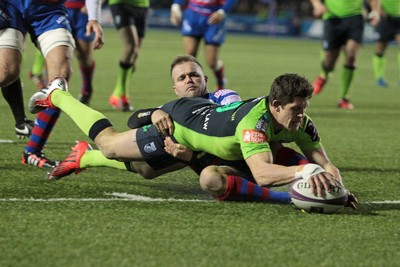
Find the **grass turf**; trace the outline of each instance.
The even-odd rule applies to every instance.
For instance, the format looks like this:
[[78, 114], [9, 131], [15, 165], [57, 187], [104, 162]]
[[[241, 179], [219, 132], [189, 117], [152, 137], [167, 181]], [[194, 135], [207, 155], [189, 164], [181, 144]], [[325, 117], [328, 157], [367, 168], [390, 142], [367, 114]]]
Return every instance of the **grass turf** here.
[[[308, 111], [318, 128], [331, 159], [341, 170], [345, 184], [360, 200], [359, 211], [344, 210], [333, 215], [305, 214], [290, 206], [219, 202], [213, 200], [199, 188], [197, 175], [187, 169], [164, 175], [154, 180], [145, 180], [134, 174], [105, 168], [94, 168], [60, 181], [50, 183], [45, 180], [46, 170], [20, 164], [20, 160], [26, 141], [15, 140], [11, 111], [4, 100], [0, 104], [2, 126], [0, 130], [1, 139], [15, 142], [1, 143], [0, 164], [0, 266], [9, 266], [399, 266], [399, 203], [370, 203], [374, 201], [398, 201], [400, 182], [398, 128], [400, 113], [398, 108], [400, 87], [397, 83], [396, 49], [389, 47], [387, 54], [388, 61], [387, 76], [390, 87], [385, 89], [375, 87], [372, 68], [373, 45], [367, 44], [361, 49], [351, 95], [356, 110], [348, 111], [336, 109], [341, 64], [321, 95], [314, 97]], [[238, 91], [243, 98], [265, 95], [273, 78], [282, 73], [291, 72], [303, 74], [312, 81], [319, 71], [320, 42], [300, 39], [275, 39], [251, 36], [230, 35], [220, 53], [225, 65], [230, 88]], [[173, 58], [182, 52], [182, 44], [178, 31], [148, 30], [132, 81], [130, 93], [133, 105], [137, 108], [157, 106], [175, 98], [169, 74], [169, 66]], [[108, 116], [118, 130], [126, 130], [126, 121], [130, 114], [117, 112], [108, 105], [108, 98], [112, 91], [116, 76], [121, 47], [117, 34], [113, 29], [106, 29], [106, 46], [95, 54], [97, 65], [94, 82], [95, 90], [91, 106]], [[63, 160], [76, 140], [88, 140], [66, 115], [62, 114], [50, 138], [45, 153], [51, 158]], [[22, 72], [26, 102], [36, 89], [27, 76], [33, 58], [34, 47], [28, 43]], [[74, 59], [74, 74], [70, 82], [70, 92], [79, 95], [80, 81], [79, 69]], [[115, 192], [150, 197], [157, 201], [129, 201], [125, 199], [115, 200]], [[214, 77], [204, 62], [204, 56], [201, 50], [198, 57], [209, 77], [210, 90], [215, 86]]]

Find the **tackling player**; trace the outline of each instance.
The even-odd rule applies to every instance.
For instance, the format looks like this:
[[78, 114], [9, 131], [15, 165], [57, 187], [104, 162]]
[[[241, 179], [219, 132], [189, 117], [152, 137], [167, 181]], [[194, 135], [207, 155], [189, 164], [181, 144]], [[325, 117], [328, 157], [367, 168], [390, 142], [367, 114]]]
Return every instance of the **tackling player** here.
[[[313, 90], [307, 80], [294, 74], [287, 74], [279, 77], [274, 81], [269, 97], [262, 97], [225, 106], [220, 106], [202, 98], [183, 98], [168, 103], [161, 108], [172, 116], [174, 132], [172, 138], [193, 151], [210, 153], [225, 160], [245, 160], [256, 182], [257, 190], [262, 189], [269, 190], [263, 186], [276, 186], [288, 184], [301, 177], [309, 180], [317, 195], [322, 195], [322, 189], [329, 191], [329, 184], [342, 183], [339, 171], [328, 158], [323, 148], [316, 130], [310, 118], [304, 114]], [[58, 107], [68, 114], [82, 130], [86, 134], [93, 140], [107, 158], [116, 159], [120, 161], [138, 161], [143, 160], [142, 149], [149, 151], [154, 150], [151, 144], [141, 145], [141, 136], [145, 136], [150, 129], [156, 129], [154, 125], [120, 133], [115, 131], [108, 119], [102, 114], [93, 110], [77, 101], [67, 92], [66, 83], [64, 79], [56, 79], [49, 88], [37, 93], [30, 98], [30, 112], [36, 112], [45, 107]], [[296, 142], [303, 152], [314, 164], [287, 167], [279, 165], [273, 163], [273, 157], [271, 148], [268, 142]], [[237, 184], [236, 173], [232, 173], [225, 168], [222, 174], [219, 169], [213, 171], [214, 166], [209, 166], [201, 172], [201, 178], [207, 185], [209, 180], [222, 182], [217, 193], [223, 188], [228, 195], [242, 193], [236, 189], [241, 187]], [[269, 192], [264, 195], [272, 201], [285, 202], [291, 201], [287, 192], [276, 195]], [[200, 77], [193, 78], [183, 75], [183, 81], [193, 79], [194, 84], [204, 84], [204, 78]], [[86, 115], [84, 119], [81, 115], [83, 111]], [[220, 180], [215, 179], [218, 172]], [[185, 162], [191, 158], [184, 158]], [[216, 192], [211, 189], [210, 193]], [[165, 128], [164, 124], [160, 129]]]

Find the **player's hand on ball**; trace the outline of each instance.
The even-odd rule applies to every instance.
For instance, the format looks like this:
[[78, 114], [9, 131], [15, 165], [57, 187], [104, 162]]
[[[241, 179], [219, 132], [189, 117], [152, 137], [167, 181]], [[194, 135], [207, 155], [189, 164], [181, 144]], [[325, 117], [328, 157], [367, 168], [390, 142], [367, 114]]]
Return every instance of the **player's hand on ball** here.
[[309, 163], [309, 164], [302, 165], [298, 166], [295, 174], [295, 178], [302, 178], [310, 182], [311, 189], [314, 194], [318, 196], [323, 196], [325, 192], [330, 192], [332, 186], [330, 185], [337, 186], [337, 182], [333, 175], [327, 172], [320, 166], [316, 164]]

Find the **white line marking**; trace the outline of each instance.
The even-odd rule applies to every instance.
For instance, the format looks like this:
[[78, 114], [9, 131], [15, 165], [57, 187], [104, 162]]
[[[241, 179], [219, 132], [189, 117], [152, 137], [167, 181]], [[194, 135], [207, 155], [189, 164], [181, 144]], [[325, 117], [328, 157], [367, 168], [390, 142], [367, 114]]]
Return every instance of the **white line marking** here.
[[[215, 200], [197, 199], [186, 199], [164, 198], [153, 198], [139, 195], [124, 193], [112, 192], [114, 193], [105, 193], [105, 195], [113, 197], [109, 198], [57, 198], [41, 199], [43, 198], [38, 199], [34, 198], [6, 198], [0, 199], [0, 202], [69, 202], [101, 202], [124, 201], [149, 202], [209, 202]], [[400, 204], [400, 200], [389, 200], [385, 201], [374, 201], [359, 203], [362, 204]]]
[[0, 139], [0, 143], [6, 144], [7, 143], [16, 143], [14, 140]]
[[364, 202], [367, 204], [400, 204], [400, 200], [394, 200], [390, 201], [376, 201]]
[[118, 193], [105, 193], [105, 195], [114, 196], [111, 198], [51, 198], [47, 199], [25, 198], [6, 198], [0, 199], [0, 202], [69, 202], [67, 201], [74, 202], [101, 202], [122, 201], [126, 201], [149, 202], [208, 202], [213, 200], [188, 199], [178, 199], [170, 198], [166, 199], [162, 198], [153, 198], [144, 196], [125, 193]]

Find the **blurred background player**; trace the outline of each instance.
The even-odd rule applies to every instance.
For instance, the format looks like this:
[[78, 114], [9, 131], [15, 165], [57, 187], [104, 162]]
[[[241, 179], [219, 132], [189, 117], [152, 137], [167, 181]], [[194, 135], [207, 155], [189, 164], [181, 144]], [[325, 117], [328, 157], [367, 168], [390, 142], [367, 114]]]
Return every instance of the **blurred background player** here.
[[[213, 0], [201, 1], [189, 0], [186, 7], [185, 0], [174, 0], [171, 9], [171, 15], [170, 19], [172, 24], [176, 26], [181, 25], [181, 30], [183, 38], [184, 53], [196, 57], [199, 49], [201, 39], [204, 38], [204, 52], [207, 65], [211, 68], [215, 76], [218, 90], [226, 87], [226, 79], [224, 75], [224, 65], [222, 61], [219, 57], [220, 48], [224, 42], [226, 33], [225, 24], [225, 18], [227, 13], [232, 7], [235, 4], [236, 0], [224, 0], [226, 1]], [[182, 11], [184, 8], [183, 17], [182, 16]]]
[[149, 0], [109, 0], [108, 3], [113, 17], [113, 21], [116, 28], [122, 41], [123, 47], [122, 54], [119, 61], [119, 69], [115, 86], [112, 94], [109, 99], [111, 106], [120, 111], [132, 111], [134, 107], [130, 104], [129, 97], [129, 87], [132, 74], [135, 72], [136, 67], [136, 63], [145, 34], [147, 23], [149, 4]]
[[[322, 71], [313, 84], [315, 95], [320, 94], [334, 69], [341, 50], [343, 49], [344, 55], [344, 63], [340, 79], [338, 107], [344, 109], [353, 109], [353, 105], [349, 101], [348, 95], [353, 78], [355, 69], [355, 64], [362, 42], [364, 26], [364, 20], [362, 15], [363, 9], [363, 0], [324, 0], [310, 0], [313, 7], [313, 15], [317, 17], [322, 16], [324, 21], [323, 40], [324, 57], [322, 61]], [[378, 0], [368, 0], [372, 10], [370, 14], [371, 24], [376, 25], [379, 20], [379, 5]]]
[[[87, 9], [85, 5], [85, 0], [67, 0], [65, 3], [71, 23], [72, 33], [76, 46], [74, 53], [78, 60], [82, 82], [81, 92], [79, 98], [80, 101], [85, 104], [89, 104], [93, 91], [92, 81], [95, 68], [95, 61], [93, 58], [93, 46], [94, 34], [86, 35], [86, 27], [88, 19]], [[40, 51], [36, 51], [35, 59], [31, 71], [29, 75], [31, 80], [37, 85], [38, 89], [44, 88], [47, 84], [47, 75], [43, 75], [43, 71], [45, 70], [45, 61]]]
[[[391, 40], [395, 40], [398, 46], [400, 45], [400, 0], [381, 0], [381, 18], [379, 23], [376, 27], [376, 31], [378, 34], [378, 39], [376, 43], [375, 51], [375, 55], [373, 57], [373, 66], [376, 84], [377, 86], [382, 87], [386, 87], [389, 85], [385, 79], [385, 74], [386, 60], [384, 56], [386, 50]], [[397, 61], [399, 69], [399, 85], [400, 83], [400, 52], [397, 56]]]
[[[0, 8], [4, 19], [0, 21], [0, 56], [2, 59], [0, 63], [0, 84], [11, 84], [15, 87], [22, 86], [19, 79], [25, 33], [29, 32], [33, 43], [40, 49], [45, 58], [48, 71], [48, 78], [52, 79], [58, 76], [69, 78], [71, 74], [71, 58], [74, 47], [74, 41], [70, 32], [71, 30], [66, 9], [64, 5], [64, 1], [39, 1], [35, 0], [17, 1], [6, 0], [0, 2]], [[23, 153], [22, 164], [31, 164], [40, 167], [55, 167], [57, 162], [46, 158], [42, 150], [53, 127], [60, 113], [59, 109], [46, 109], [37, 115], [32, 133]], [[95, 47], [99, 48], [103, 45], [102, 36], [102, 29], [97, 19], [100, 15], [99, 0], [87, 0], [92, 11], [91, 20], [87, 26], [87, 31], [96, 33]], [[16, 88], [9, 88], [10, 91]]]

